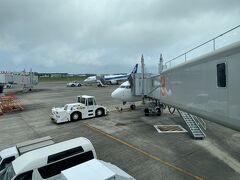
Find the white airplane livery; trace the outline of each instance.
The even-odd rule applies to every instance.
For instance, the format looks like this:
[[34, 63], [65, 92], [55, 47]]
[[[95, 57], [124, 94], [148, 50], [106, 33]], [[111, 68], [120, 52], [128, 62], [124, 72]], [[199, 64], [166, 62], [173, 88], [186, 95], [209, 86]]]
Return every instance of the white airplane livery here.
[[141, 97], [137, 96], [133, 96], [131, 91], [131, 87], [129, 81], [126, 81], [120, 85], [117, 89], [112, 92], [111, 96], [112, 98], [121, 100], [124, 103], [122, 104], [126, 104], [126, 102], [130, 102], [132, 103], [138, 101], [142, 100], [141, 99]]

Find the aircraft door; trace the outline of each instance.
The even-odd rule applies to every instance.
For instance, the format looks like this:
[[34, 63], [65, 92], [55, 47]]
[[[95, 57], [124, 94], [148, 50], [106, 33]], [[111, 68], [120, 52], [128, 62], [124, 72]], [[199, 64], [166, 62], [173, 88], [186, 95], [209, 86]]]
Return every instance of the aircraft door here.
[[88, 98], [86, 102], [87, 104], [87, 109], [88, 117], [94, 117], [95, 115], [95, 104], [96, 106], [95, 101], [93, 98]]

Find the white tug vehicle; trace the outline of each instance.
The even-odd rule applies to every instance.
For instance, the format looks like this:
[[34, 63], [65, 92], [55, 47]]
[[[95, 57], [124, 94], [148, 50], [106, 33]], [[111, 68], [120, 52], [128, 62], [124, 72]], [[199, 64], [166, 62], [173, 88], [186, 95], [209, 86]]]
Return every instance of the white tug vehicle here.
[[105, 115], [107, 115], [108, 111], [106, 107], [99, 105], [96, 104], [96, 101], [94, 96], [83, 95], [77, 97], [77, 102], [75, 103], [67, 104], [63, 107], [59, 107], [55, 108], [55, 107], [52, 108], [52, 112], [51, 119], [55, 121], [58, 125], [58, 123], [62, 123], [70, 121], [75, 121], [88, 118], [104, 116]]

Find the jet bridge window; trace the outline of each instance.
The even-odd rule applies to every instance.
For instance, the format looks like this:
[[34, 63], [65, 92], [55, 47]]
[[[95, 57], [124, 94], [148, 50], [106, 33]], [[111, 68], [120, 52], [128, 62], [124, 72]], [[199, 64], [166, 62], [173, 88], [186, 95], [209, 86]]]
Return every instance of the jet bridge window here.
[[218, 87], [226, 87], [226, 64], [224, 63], [220, 63], [222, 64], [217, 64], [217, 83]]

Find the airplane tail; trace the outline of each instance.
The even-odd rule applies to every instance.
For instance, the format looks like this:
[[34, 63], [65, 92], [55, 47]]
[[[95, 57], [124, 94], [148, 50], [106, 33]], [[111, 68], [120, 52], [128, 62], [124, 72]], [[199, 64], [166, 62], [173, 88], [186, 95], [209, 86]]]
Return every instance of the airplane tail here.
[[133, 69], [131, 73], [128, 77], [128, 80], [131, 86], [133, 85], [133, 75], [137, 73], [138, 65], [139, 64], [136, 64]]
[[133, 74], [137, 73], [138, 65], [139, 64], [136, 64], [133, 69], [131, 73], [132, 74]]

